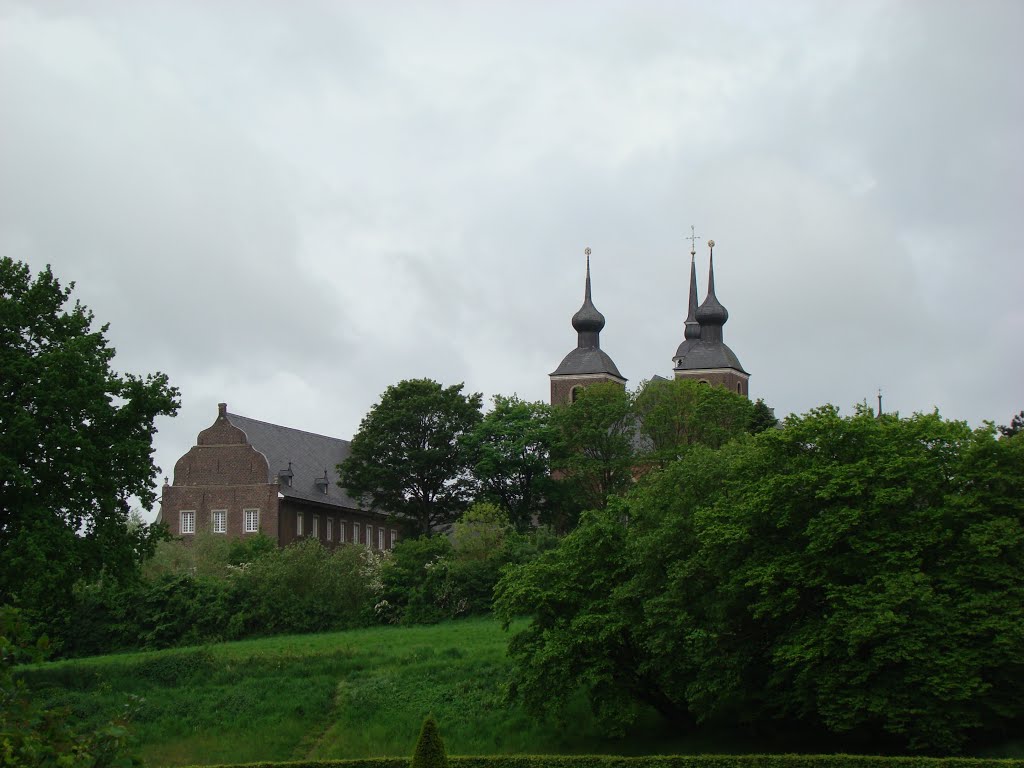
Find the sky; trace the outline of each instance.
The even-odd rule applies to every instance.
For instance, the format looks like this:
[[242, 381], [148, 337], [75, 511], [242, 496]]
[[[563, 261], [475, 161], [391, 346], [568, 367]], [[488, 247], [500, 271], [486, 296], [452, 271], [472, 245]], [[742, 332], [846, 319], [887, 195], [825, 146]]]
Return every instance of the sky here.
[[608, 320], [600, 342], [633, 387], [656, 374], [669, 376], [685, 320], [692, 225], [701, 298], [706, 290], [708, 238], [715, 239], [716, 294], [731, 314], [723, 335], [751, 376], [750, 391], [782, 416], [832, 402], [846, 411], [882, 390], [885, 410], [932, 411], [974, 424], [1007, 422], [1024, 407], [1024, 236], [1024, 2], [927, 0], [655, 2], [649, 0], [521, 2], [0, 2], [0, 253], [41, 270], [47, 263], [108, 329], [119, 372], [165, 372], [182, 393], [179, 415], [159, 419], [154, 448], [162, 479], [226, 401], [232, 413], [348, 439], [388, 385], [425, 376], [475, 392], [548, 400], [548, 375], [577, 343], [569, 321], [582, 302], [585, 247], [592, 248], [593, 301]]

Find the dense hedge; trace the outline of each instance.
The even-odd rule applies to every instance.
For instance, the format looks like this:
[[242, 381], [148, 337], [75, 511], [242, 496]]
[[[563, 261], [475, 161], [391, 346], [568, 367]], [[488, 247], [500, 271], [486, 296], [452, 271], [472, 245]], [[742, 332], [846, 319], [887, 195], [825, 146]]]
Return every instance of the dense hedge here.
[[[714, 755], [626, 757], [606, 756], [506, 756], [448, 757], [450, 768], [1024, 768], [1024, 759], [931, 758], [927, 757], [897, 757], [850, 755]], [[214, 766], [210, 768], [409, 768], [409, 758], [376, 758], [370, 759], [307, 761]]]

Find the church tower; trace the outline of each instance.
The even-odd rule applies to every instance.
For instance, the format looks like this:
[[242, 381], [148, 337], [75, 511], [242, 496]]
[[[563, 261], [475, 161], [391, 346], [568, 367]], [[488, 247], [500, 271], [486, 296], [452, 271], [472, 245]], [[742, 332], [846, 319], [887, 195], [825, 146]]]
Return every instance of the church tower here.
[[709, 265], [708, 293], [703, 303], [697, 306], [696, 276], [694, 259], [696, 253], [691, 247], [691, 267], [689, 305], [689, 313], [685, 325], [684, 340], [679, 346], [674, 357], [674, 373], [676, 378], [696, 379], [705, 383], [723, 386], [749, 398], [748, 385], [750, 374], [744, 371], [736, 355], [723, 341], [723, 327], [729, 316], [728, 311], [719, 301], [715, 292], [713, 257], [714, 240], [708, 240], [710, 252]]
[[612, 381], [624, 386], [626, 380], [619, 372], [614, 362], [600, 347], [600, 332], [605, 325], [605, 318], [596, 308], [591, 299], [590, 248], [584, 250], [587, 258], [584, 303], [572, 318], [572, 324], [578, 335], [578, 347], [567, 354], [556, 370], [549, 375], [551, 386], [551, 404], [556, 405], [567, 404], [575, 401], [578, 392], [581, 388], [600, 382]]

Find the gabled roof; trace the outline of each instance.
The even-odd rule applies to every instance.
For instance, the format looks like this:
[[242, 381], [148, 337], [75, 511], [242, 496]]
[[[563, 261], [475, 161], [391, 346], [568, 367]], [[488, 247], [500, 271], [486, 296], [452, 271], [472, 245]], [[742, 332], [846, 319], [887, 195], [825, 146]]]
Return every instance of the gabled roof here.
[[[276, 482], [279, 474], [291, 467], [291, 485], [281, 482], [279, 491], [284, 497], [355, 509], [359, 508], [358, 502], [352, 499], [345, 490], [337, 485], [339, 478], [337, 466], [351, 454], [349, 441], [264, 422], [235, 414], [226, 413], [229, 422], [244, 432], [249, 443], [266, 456], [269, 466], [268, 483]], [[327, 478], [325, 494], [323, 481], [325, 470]]]

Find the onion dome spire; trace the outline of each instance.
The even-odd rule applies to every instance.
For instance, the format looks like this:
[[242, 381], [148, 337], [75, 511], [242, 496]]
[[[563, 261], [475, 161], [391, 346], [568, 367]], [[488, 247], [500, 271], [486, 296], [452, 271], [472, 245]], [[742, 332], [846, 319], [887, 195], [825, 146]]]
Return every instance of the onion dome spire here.
[[609, 356], [600, 347], [600, 333], [605, 325], [605, 317], [593, 304], [591, 293], [590, 262], [590, 247], [585, 249], [587, 260], [584, 301], [582, 307], [572, 316], [572, 325], [578, 335], [578, 344], [576, 349], [571, 350], [551, 376], [556, 377], [574, 377], [599, 375], [604, 378], [624, 383], [625, 379]]
[[720, 303], [715, 294], [713, 259], [714, 240], [709, 240], [708, 245], [710, 250], [708, 292], [704, 301], [696, 311], [695, 317], [701, 328], [701, 338], [706, 341], [722, 342], [722, 326], [727, 322], [729, 314], [726, 308]]
[[591, 292], [590, 261], [590, 247], [585, 249], [586, 259], [585, 293], [583, 305], [573, 316], [572, 325], [578, 334], [578, 347], [583, 348], [600, 348], [599, 334], [606, 324], [605, 316], [597, 310], [592, 301]]

